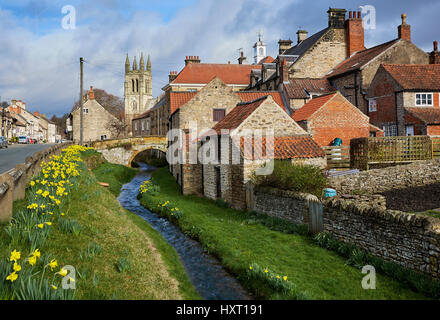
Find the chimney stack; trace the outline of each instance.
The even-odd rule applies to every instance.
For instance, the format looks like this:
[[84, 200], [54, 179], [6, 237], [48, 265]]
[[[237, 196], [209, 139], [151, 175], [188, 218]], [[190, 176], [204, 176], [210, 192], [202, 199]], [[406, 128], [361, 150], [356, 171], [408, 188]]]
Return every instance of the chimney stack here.
[[405, 13], [401, 14], [402, 24], [398, 26], [398, 38], [400, 39], [404, 39], [410, 42], [411, 42], [411, 26], [406, 23], [406, 17], [407, 17]]
[[278, 42], [279, 46], [279, 54], [283, 54], [283, 52], [284, 52], [292, 47], [292, 45], [293, 41], [289, 39], [287, 40], [281, 40], [281, 38]]
[[359, 11], [349, 11], [349, 18], [345, 21], [345, 25], [347, 48], [347, 57], [349, 57], [355, 52], [360, 51], [364, 49], [364, 30], [362, 21], [361, 12]]
[[289, 82], [289, 72], [287, 64], [287, 60], [283, 59], [281, 63], [281, 65], [280, 72], [281, 72], [280, 76], [284, 84]]
[[199, 58], [199, 56], [186, 56], [185, 62], [185, 66], [191, 63], [199, 63], [202, 61]]
[[439, 42], [435, 41], [433, 43], [433, 51], [430, 53], [429, 58], [429, 63], [432, 64], [440, 64], [440, 53], [438, 50], [438, 43]]
[[243, 51], [240, 52], [240, 57], [238, 59], [238, 63], [241, 64], [246, 61], [246, 57], [244, 55]]
[[39, 117], [39, 113], [40, 112], [36, 111], [32, 114], [36, 117]]
[[343, 29], [344, 27], [346, 9], [329, 8], [328, 12], [327, 10], [328, 16], [328, 26], [332, 28], [339, 29]]
[[93, 100], [95, 99], [95, 95], [93, 90], [93, 86], [90, 86], [90, 89], [88, 93], [88, 98], [89, 100]]
[[169, 83], [170, 83], [176, 79], [178, 74], [178, 72], [176, 71], [170, 71], [169, 78]]
[[308, 33], [306, 30], [298, 30], [296, 34], [297, 34], [297, 42], [298, 44], [306, 39], [307, 39]]

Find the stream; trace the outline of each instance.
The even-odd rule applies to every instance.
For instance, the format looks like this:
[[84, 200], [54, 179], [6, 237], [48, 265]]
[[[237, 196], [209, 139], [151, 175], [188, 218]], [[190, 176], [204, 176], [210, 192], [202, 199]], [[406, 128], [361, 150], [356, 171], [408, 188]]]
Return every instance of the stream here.
[[150, 179], [155, 168], [147, 165], [143, 163], [139, 163], [140, 171], [133, 180], [122, 187], [118, 200], [124, 208], [140, 216], [159, 232], [166, 241], [175, 248], [186, 271], [191, 282], [201, 297], [208, 300], [249, 300], [250, 298], [246, 292], [235, 278], [223, 269], [219, 261], [214, 257], [204, 252], [201, 244], [184, 234], [181, 230], [166, 219], [161, 217], [142, 206], [137, 198], [140, 185], [146, 180]]

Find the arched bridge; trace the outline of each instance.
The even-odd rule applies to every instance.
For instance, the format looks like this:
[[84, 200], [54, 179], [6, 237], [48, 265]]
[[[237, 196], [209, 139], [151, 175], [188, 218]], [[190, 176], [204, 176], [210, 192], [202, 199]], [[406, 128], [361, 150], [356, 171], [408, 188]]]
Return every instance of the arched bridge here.
[[131, 164], [136, 155], [143, 151], [152, 149], [161, 151], [166, 153], [167, 151], [168, 141], [166, 137], [152, 136], [145, 137], [135, 137], [118, 139], [101, 141], [97, 141], [91, 144], [98, 152], [102, 153], [105, 159], [110, 162], [127, 166], [131, 166]]

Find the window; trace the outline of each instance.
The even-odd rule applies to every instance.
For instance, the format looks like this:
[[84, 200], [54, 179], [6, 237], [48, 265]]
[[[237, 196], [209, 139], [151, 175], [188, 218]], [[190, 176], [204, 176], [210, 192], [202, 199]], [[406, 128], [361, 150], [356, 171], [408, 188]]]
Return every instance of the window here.
[[369, 112], [373, 112], [377, 111], [377, 104], [376, 99], [369, 99]]
[[384, 135], [387, 136], [397, 136], [397, 125], [395, 124], [392, 124], [388, 125], [384, 125], [383, 127]]
[[141, 124], [141, 130], [144, 131], [145, 129], [145, 121], [142, 121]]
[[213, 121], [215, 121], [217, 122], [222, 120], [225, 116], [225, 109], [213, 109]]
[[107, 138], [107, 136], [105, 135], [101, 135], [101, 140], [106, 140]]
[[418, 106], [432, 106], [433, 96], [433, 94], [431, 93], [417, 93], [415, 99], [415, 105]]
[[134, 124], [134, 130], [137, 130], [138, 126], [137, 125], [137, 121], [135, 121]]
[[89, 111], [87, 108], [83, 108], [83, 112], [84, 114], [88, 114], [88, 110]]

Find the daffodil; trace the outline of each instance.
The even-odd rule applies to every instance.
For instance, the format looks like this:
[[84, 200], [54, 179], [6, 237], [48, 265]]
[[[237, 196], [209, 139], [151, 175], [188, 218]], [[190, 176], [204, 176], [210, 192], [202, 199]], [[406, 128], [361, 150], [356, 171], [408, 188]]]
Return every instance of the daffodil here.
[[41, 256], [41, 253], [39, 249], [34, 249], [36, 250], [32, 253], [33, 255], [34, 256], [38, 258]]
[[61, 268], [59, 272], [56, 272], [59, 274], [64, 277], [67, 275], [68, 271], [66, 270], [67, 269]]
[[49, 264], [48, 264], [51, 269], [52, 272], [54, 268], [55, 269], [58, 265], [58, 264], [57, 260], [53, 259], [54, 260], [51, 260]]
[[10, 261], [15, 261], [16, 263], [18, 259], [19, 260], [21, 256], [21, 253], [16, 251], [17, 250], [15, 250], [11, 252]]
[[253, 270], [253, 267], [251, 266], [248, 268], [251, 270]]
[[44, 224], [38, 224], [37, 227], [41, 229], [43, 229], [44, 228]]
[[18, 272], [22, 269], [20, 265], [16, 262], [14, 262], [13, 268], [14, 272]]
[[30, 256], [32, 257], [28, 258], [28, 263], [32, 266], [34, 266], [36, 263], [37, 258], [34, 256]]
[[18, 277], [17, 273], [15, 272], [12, 273], [6, 277], [6, 280], [8, 280], [12, 282], [14, 282]]
[[286, 281], [287, 281], [287, 276], [283, 276], [283, 280]]
[[51, 285], [51, 286], [53, 290], [57, 290], [58, 289], [57, 286]]
[[33, 181], [32, 182], [31, 180], [30, 185], [32, 188], [35, 184], [35, 182]]
[[267, 273], [268, 273], [268, 269], [265, 269], [264, 272]]

